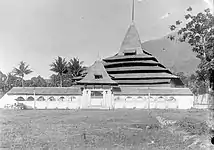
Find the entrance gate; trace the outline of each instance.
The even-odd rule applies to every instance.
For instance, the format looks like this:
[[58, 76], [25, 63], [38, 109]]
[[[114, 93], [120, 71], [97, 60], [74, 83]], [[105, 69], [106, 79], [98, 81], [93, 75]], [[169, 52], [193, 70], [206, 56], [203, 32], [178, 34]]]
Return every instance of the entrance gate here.
[[103, 100], [104, 102], [103, 91], [101, 90], [91, 90], [91, 95], [90, 106], [93, 107], [103, 107]]
[[81, 108], [93, 108], [100, 109], [98, 108], [103, 109], [112, 109], [113, 107], [113, 102], [112, 104], [113, 96], [111, 90], [112, 89], [85, 89], [84, 88], [83, 93], [81, 100]]

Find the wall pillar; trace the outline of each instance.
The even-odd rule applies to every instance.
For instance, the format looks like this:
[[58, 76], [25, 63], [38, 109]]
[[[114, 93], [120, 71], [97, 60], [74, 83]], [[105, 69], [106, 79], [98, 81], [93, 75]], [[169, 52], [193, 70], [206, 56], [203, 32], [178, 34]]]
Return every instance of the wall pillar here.
[[113, 90], [110, 90], [111, 100], [111, 108], [114, 109], [115, 107], [115, 97], [112, 91]]
[[90, 90], [86, 89], [84, 89], [83, 92], [81, 100], [81, 104], [82, 108], [88, 108], [90, 104], [90, 94], [91, 94]]
[[106, 95], [107, 91], [108, 90], [103, 90], [103, 98], [102, 107], [108, 107], [107, 94]]
[[45, 100], [44, 102], [45, 104], [45, 109], [47, 109], [48, 105], [48, 96], [43, 96]]
[[85, 104], [85, 96], [86, 98], [85, 94], [86, 96], [86, 92], [83, 88], [82, 93], [82, 95], [80, 100], [81, 102], [79, 103], [81, 103], [80, 107], [81, 109], [84, 108]]
[[91, 90], [86, 90], [88, 91], [87, 96], [87, 109], [91, 104]]
[[66, 109], [69, 109], [69, 97], [71, 96], [67, 95], [63, 97], [65, 98], [64, 99], [66, 103]]
[[106, 96], [107, 108], [112, 109], [112, 94], [111, 90], [106, 90], [107, 93]]

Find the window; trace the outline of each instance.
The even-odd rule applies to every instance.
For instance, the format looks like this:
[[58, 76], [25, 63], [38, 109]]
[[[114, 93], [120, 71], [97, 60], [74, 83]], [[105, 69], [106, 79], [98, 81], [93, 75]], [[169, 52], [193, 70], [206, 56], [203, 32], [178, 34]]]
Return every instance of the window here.
[[130, 55], [136, 55], [136, 50], [125, 50], [124, 53], [125, 56]]
[[102, 75], [94, 75], [95, 79], [102, 79], [103, 78]]
[[136, 52], [128, 52], [124, 53], [125, 56], [130, 55], [136, 55]]

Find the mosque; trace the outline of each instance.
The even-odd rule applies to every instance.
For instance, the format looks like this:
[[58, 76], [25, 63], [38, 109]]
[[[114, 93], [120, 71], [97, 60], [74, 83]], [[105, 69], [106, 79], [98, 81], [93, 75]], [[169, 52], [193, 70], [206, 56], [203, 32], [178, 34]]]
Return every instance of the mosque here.
[[[82, 77], [76, 78], [76, 85], [71, 87], [13, 87], [0, 101], [0, 108], [3, 108], [5, 104], [17, 102], [25, 104], [28, 108], [45, 109], [116, 109], [120, 108], [141, 109], [188, 109], [192, 108], [194, 99], [193, 94], [188, 88], [185, 88], [180, 78], [174, 75], [150, 53], [142, 47], [142, 43], [134, 22], [134, 12], [132, 15], [132, 22], [128, 29], [119, 51], [114, 56], [106, 58], [102, 60], [96, 60], [92, 66], [88, 67], [87, 71]], [[134, 9], [134, 2], [133, 7]]]

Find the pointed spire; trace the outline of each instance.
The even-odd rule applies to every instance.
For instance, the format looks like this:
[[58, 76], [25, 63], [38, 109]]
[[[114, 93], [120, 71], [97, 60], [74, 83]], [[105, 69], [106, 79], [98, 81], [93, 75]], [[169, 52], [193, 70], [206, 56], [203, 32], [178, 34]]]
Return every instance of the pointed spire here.
[[129, 28], [121, 45], [120, 52], [119, 50], [119, 55], [125, 55], [123, 54], [127, 51], [135, 51], [137, 55], [138, 54], [142, 54], [143, 52], [141, 45], [141, 42], [140, 37], [136, 28], [134, 24], [135, 23], [132, 23]]
[[125, 52], [130, 53], [128, 52], [132, 53], [141, 54], [143, 53], [140, 37], [137, 30], [135, 26], [134, 20], [135, 14], [135, 0], [132, 0], [132, 22], [129, 28], [121, 45], [120, 51], [119, 51], [118, 55], [124, 55]]
[[101, 61], [101, 59], [99, 51], [98, 50], [97, 61]]

